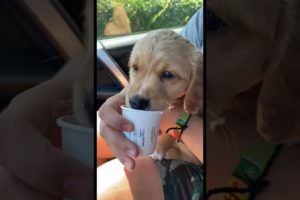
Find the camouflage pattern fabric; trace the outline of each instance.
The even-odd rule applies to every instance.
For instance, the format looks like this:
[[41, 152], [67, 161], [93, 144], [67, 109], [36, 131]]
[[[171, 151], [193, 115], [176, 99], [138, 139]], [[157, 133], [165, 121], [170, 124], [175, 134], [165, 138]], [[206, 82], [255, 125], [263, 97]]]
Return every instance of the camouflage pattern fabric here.
[[158, 166], [160, 173], [163, 186], [165, 200], [203, 200], [203, 171], [202, 166], [191, 163], [179, 160], [168, 160], [164, 159], [161, 161], [156, 161], [156, 165]]

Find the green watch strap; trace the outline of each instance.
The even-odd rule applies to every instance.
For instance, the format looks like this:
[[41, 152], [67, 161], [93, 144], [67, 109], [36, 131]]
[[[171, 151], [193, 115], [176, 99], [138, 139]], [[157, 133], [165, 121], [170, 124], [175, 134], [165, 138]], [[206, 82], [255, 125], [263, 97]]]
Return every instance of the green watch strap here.
[[189, 114], [185, 112], [183, 112], [177, 120], [176, 123], [178, 125], [182, 128], [185, 128], [188, 122], [191, 117], [191, 114]]
[[276, 146], [272, 144], [268, 143], [264, 141], [261, 141], [253, 145], [251, 145], [247, 148], [246, 149], [239, 162], [233, 174], [244, 181], [255, 181], [261, 176], [269, 161], [272, 157], [274, 152], [275, 152]]
[[176, 141], [179, 142], [181, 138], [183, 131], [186, 129], [188, 121], [189, 121], [192, 115], [185, 112], [183, 112], [179, 117], [176, 122], [176, 124], [177, 126], [173, 128], [168, 129], [166, 132], [168, 133], [168, 131], [173, 129], [176, 133], [177, 137], [176, 135]]
[[[264, 141], [260, 141], [247, 147], [244, 152], [232, 175], [229, 179], [226, 184], [227, 187], [242, 189], [246, 189], [249, 188], [250, 184], [256, 181], [263, 175], [275, 153], [276, 153], [279, 146], [268, 143]], [[248, 200], [249, 196], [249, 193], [227, 193], [224, 197], [226, 200], [232, 197], [242, 200]]]

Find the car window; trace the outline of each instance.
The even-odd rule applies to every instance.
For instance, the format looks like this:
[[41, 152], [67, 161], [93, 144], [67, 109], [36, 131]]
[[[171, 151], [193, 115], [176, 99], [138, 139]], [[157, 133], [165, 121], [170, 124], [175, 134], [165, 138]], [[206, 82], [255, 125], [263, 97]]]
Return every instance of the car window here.
[[179, 27], [185, 25], [191, 17], [200, 7], [202, 3], [202, 0], [128, 0], [97, 0], [97, 37], [102, 38], [117, 35], [131, 34], [135, 33], [148, 31], [158, 29]]
[[[40, 1], [38, 4], [33, 1], [0, 1], [0, 24], [1, 24], [0, 39], [0, 111], [6, 107], [14, 96], [46, 80], [48, 80], [56, 74], [70, 57], [80, 50], [78, 47], [82, 48], [81, 42], [74, 28], [75, 22], [75, 18], [69, 16], [67, 10], [59, 3], [66, 0], [57, 0], [53, 1]], [[77, 7], [74, 0], [72, 5]], [[48, 8], [41, 12], [41, 8]], [[67, 38], [62, 32], [69, 36]]]

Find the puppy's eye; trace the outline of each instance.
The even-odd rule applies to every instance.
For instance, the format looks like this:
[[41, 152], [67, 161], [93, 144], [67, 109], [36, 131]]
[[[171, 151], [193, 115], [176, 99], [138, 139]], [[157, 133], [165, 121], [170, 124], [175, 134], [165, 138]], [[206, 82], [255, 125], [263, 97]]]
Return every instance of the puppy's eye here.
[[175, 78], [175, 77], [172, 73], [168, 71], [165, 71], [161, 73], [160, 78], [162, 79], [169, 80]]
[[214, 32], [218, 32], [222, 30], [222, 28], [226, 26], [227, 24], [220, 18], [211, 11], [210, 10], [206, 10], [206, 29], [209, 31]]
[[139, 69], [137, 65], [133, 65], [133, 68], [136, 73]]

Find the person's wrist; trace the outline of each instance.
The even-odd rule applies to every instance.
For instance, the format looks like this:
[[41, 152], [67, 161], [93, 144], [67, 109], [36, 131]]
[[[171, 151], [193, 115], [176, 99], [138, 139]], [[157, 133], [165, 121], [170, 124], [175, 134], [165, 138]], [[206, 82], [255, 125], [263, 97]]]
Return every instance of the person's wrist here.
[[182, 107], [178, 106], [175, 106], [171, 109], [167, 108], [164, 112], [163, 115], [160, 128], [164, 134], [168, 128], [173, 127], [176, 125], [176, 121], [183, 111]]
[[166, 134], [167, 133], [176, 139], [177, 142], [181, 140], [181, 137], [185, 130], [188, 126], [189, 121], [192, 115], [187, 113], [188, 112], [182, 112], [178, 118], [177, 119], [174, 125], [170, 127], [166, 130]]

